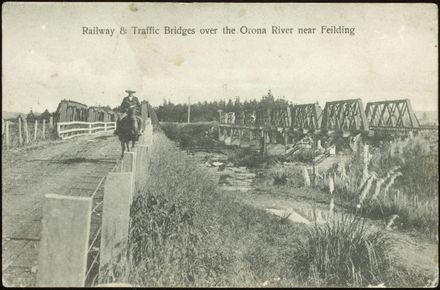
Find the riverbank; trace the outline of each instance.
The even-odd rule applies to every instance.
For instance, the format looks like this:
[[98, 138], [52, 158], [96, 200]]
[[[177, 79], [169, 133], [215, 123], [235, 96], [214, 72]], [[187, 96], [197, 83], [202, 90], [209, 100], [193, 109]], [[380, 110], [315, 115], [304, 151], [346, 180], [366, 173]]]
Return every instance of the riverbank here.
[[[387, 286], [426, 286], [430, 276], [419, 271], [407, 270], [394, 257], [390, 256], [392, 240], [380, 231], [373, 231], [374, 235], [370, 235], [370, 228], [362, 226], [359, 221], [351, 220], [344, 224], [329, 223], [326, 231], [319, 224], [295, 222], [290, 219], [292, 215], [284, 214], [280, 205], [287, 205], [286, 200], [277, 198], [278, 205], [266, 203], [275, 199], [269, 196], [263, 201], [266, 193], [261, 192], [262, 187], [254, 181], [265, 174], [260, 172], [263, 168], [249, 170], [245, 167], [229, 163], [227, 156], [212, 159], [201, 154], [187, 155], [161, 134], [156, 134], [151, 153], [151, 159], [146, 190], [135, 197], [131, 211], [132, 224], [131, 228], [129, 261], [128, 268], [114, 275], [124, 275], [129, 284], [152, 287], [171, 286], [240, 287], [363, 286], [383, 284]], [[345, 255], [339, 255], [335, 252], [329, 252], [327, 260], [315, 252], [334, 247], [332, 243], [346, 244], [354, 250]], [[358, 230], [343, 235], [334, 234], [351, 226]], [[363, 243], [350, 244], [352, 234]], [[367, 254], [367, 243], [369, 253], [374, 253], [376, 260], [371, 260], [371, 256]], [[112, 282], [110, 276], [100, 282]], [[279, 189], [268, 183], [267, 188]], [[243, 182], [248, 188], [243, 191]]]

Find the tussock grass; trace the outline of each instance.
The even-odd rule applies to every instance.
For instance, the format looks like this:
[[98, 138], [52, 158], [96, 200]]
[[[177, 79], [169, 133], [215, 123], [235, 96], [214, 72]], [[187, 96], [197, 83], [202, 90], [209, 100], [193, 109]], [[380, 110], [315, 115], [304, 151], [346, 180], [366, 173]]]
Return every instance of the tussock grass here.
[[382, 232], [374, 231], [367, 225], [363, 219], [358, 216], [343, 215], [342, 217], [334, 218], [327, 223], [320, 225], [316, 224], [307, 231], [307, 239], [303, 242], [299, 242], [294, 262], [294, 267], [300, 274], [303, 279], [311, 281], [320, 281], [326, 285], [331, 286], [365, 286], [370, 284], [375, 285], [383, 282], [384, 273], [391, 269], [391, 262], [387, 254], [390, 247], [390, 242]]
[[302, 167], [294, 166], [286, 166], [280, 163], [276, 163], [276, 164], [270, 167], [267, 172], [267, 176], [273, 180], [273, 185], [288, 185], [294, 187], [301, 187], [305, 186], [304, 172]]

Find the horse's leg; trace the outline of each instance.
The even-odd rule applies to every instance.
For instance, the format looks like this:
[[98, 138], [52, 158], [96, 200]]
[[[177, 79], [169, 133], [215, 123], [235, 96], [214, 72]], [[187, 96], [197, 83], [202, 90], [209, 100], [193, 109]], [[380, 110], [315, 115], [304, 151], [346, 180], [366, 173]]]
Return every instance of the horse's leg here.
[[125, 144], [124, 142], [127, 152], [130, 152], [129, 143], [129, 141], [125, 141]]
[[137, 119], [137, 123], [138, 127], [139, 135], [142, 135], [143, 133], [142, 129], [142, 125], [143, 119], [137, 116], [136, 119]]

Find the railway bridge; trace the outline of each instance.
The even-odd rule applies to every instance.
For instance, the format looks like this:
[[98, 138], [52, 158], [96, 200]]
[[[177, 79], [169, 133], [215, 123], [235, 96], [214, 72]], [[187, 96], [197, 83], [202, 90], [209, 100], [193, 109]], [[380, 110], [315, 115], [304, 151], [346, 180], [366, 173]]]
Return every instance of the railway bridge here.
[[219, 140], [228, 145], [236, 145], [242, 147], [256, 147], [261, 148], [262, 152], [266, 154], [268, 144], [279, 144], [284, 145], [286, 150], [298, 143], [304, 143], [304, 140], [312, 140], [312, 146], [327, 148], [335, 144], [345, 144], [350, 147], [361, 138], [364, 142], [368, 143], [405, 137], [410, 137], [428, 132], [438, 133], [438, 126], [421, 126], [413, 110], [409, 99], [372, 102], [367, 103], [365, 107], [361, 99], [350, 99], [344, 100], [327, 102], [322, 110], [318, 103], [289, 105], [257, 111], [225, 112], [219, 110]]

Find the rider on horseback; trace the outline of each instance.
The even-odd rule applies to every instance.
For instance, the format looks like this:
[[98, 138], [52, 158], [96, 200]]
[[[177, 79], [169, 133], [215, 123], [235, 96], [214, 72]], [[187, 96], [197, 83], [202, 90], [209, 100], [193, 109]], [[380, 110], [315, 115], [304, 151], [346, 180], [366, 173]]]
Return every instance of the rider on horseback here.
[[125, 97], [124, 98], [121, 104], [120, 109], [121, 110], [123, 114], [116, 124], [116, 129], [114, 132], [115, 136], [119, 134], [119, 123], [125, 118], [126, 118], [130, 108], [134, 108], [135, 110], [136, 118], [138, 122], [139, 134], [140, 135], [142, 135], [141, 129], [142, 127], [142, 119], [138, 116], [140, 113], [140, 108], [141, 106], [139, 101], [137, 97], [132, 95], [137, 92], [135, 92], [135, 91], [127, 90], [126, 91], [129, 95]]

